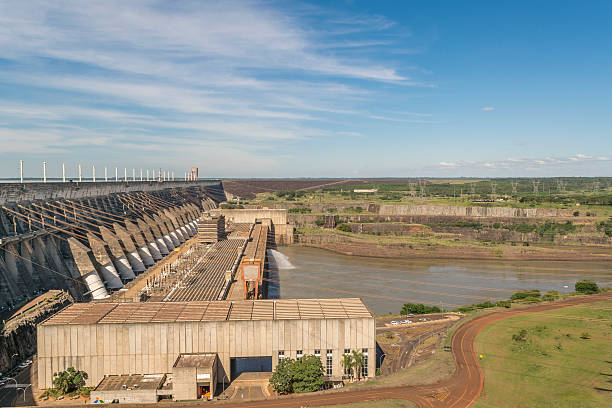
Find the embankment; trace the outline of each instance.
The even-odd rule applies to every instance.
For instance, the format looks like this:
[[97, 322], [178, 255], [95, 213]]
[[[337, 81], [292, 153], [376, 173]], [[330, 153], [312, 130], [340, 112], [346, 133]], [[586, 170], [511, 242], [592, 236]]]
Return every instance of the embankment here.
[[393, 242], [375, 237], [358, 237], [354, 235], [342, 234], [331, 231], [319, 233], [301, 233], [295, 235], [294, 241], [296, 245], [316, 247], [347, 255], [358, 256], [388, 258], [433, 259], [467, 259], [528, 260], [571, 261], [577, 260], [586, 261], [612, 261], [612, 252], [609, 247], [596, 247], [572, 245], [557, 246], [553, 245], [532, 245], [528, 246], [505, 244], [475, 243], [456, 241], [428, 242], [424, 240], [413, 242]]

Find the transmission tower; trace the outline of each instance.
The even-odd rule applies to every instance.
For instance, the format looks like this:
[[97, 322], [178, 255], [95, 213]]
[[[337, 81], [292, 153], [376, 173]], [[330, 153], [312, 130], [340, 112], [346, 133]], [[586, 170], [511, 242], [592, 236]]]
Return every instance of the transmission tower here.
[[565, 184], [564, 180], [560, 179], [556, 179], [557, 187], [558, 191], [565, 191]]
[[492, 195], [495, 196], [496, 192], [497, 183], [495, 182], [491, 182], [491, 185]]
[[593, 184], [593, 190], [594, 192], [599, 191], [600, 186], [600, 182], [599, 181], [595, 181]]
[[515, 195], [517, 194], [518, 181], [511, 181], [512, 189], [512, 194]]
[[470, 188], [471, 186], [471, 194], [474, 195], [475, 195], [475, 183], [471, 183]]
[[419, 180], [420, 193], [421, 197], [424, 197], [426, 193], [425, 190], [425, 188], [423, 180]]
[[540, 180], [532, 180], [534, 194], [538, 195]]
[[410, 183], [409, 184], [409, 192], [412, 197], [416, 196], [416, 183], [412, 182]]

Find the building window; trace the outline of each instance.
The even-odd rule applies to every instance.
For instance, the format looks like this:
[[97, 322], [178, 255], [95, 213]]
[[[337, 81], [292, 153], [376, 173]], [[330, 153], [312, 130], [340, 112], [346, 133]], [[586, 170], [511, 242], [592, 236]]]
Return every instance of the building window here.
[[363, 347], [362, 352], [364, 363], [362, 369], [362, 377], [366, 378], [367, 376], [368, 378], [368, 349]]
[[284, 351], [285, 350], [279, 350], [278, 353], [278, 360], [279, 362], [283, 360], [285, 358]]
[[332, 367], [333, 357], [332, 350], [330, 349], [328, 349], [326, 355], [326, 374], [329, 376], [333, 375], [332, 374], [333, 369]]
[[318, 357], [321, 357], [321, 353], [319, 349], [315, 349], [314, 351], [314, 355]]
[[296, 358], [298, 359], [302, 357], [303, 357], [303, 350], [297, 350], [296, 354]]
[[345, 355], [350, 354], [351, 354], [351, 350], [349, 349], [344, 349], [344, 353]]

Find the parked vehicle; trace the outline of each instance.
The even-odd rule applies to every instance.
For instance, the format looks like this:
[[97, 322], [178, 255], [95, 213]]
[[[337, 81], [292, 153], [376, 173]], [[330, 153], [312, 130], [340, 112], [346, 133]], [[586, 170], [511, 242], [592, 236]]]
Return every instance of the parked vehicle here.
[[397, 321], [391, 321], [391, 324], [393, 325], [397, 325], [400, 323]]

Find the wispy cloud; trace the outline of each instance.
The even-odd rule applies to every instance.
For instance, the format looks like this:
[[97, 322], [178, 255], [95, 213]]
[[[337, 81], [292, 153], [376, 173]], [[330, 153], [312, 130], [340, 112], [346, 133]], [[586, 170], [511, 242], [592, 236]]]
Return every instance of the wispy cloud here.
[[[96, 146], [135, 148], [124, 140], [142, 138], [166, 146], [165, 140], [184, 141], [178, 146], [189, 146], [192, 140], [203, 144], [232, 142], [232, 150], [249, 150], [249, 157], [264, 153], [267, 141], [275, 141], [277, 151], [282, 150], [282, 144], [312, 138], [344, 137], [357, 131], [325, 125], [342, 123], [348, 117], [403, 123], [429, 123], [429, 113], [375, 112], [375, 102], [386, 90], [371, 88], [370, 83], [382, 83], [386, 86], [431, 86], [406, 73], [415, 67], [402, 66], [373, 54], [352, 51], [374, 47], [382, 52], [395, 41], [390, 33], [400, 29], [404, 38], [411, 35], [389, 18], [378, 15], [332, 13], [322, 7], [304, 7], [305, 13], [294, 13], [274, 3], [231, 1], [217, 3], [192, 0], [171, 3], [148, 0], [122, 1], [114, 0], [84, 5], [76, 0], [53, 2], [33, 0], [28, 2], [0, 3], [0, 86], [18, 86], [28, 91], [21, 97], [7, 91], [0, 101], [0, 138], [4, 152], [68, 152], [83, 141], [92, 140]], [[323, 18], [324, 25], [315, 27], [303, 16], [309, 13]], [[193, 159], [198, 149], [183, 147], [183, 152]]]
[[482, 107], [481, 110], [487, 112], [494, 111], [495, 109], [495, 107], [488, 106], [486, 107]]
[[565, 167], [578, 165], [581, 163], [591, 163], [599, 161], [609, 161], [610, 159], [606, 157], [599, 157], [595, 158], [592, 156], [579, 153], [573, 156], [567, 157], [524, 158], [508, 158], [504, 160], [474, 162], [476, 161], [460, 161], [452, 162], [444, 161], [439, 163], [440, 168], [458, 168], [478, 170], [494, 169], [521, 170], [525, 169], [532, 171], [538, 171], [543, 168], [561, 169]]

